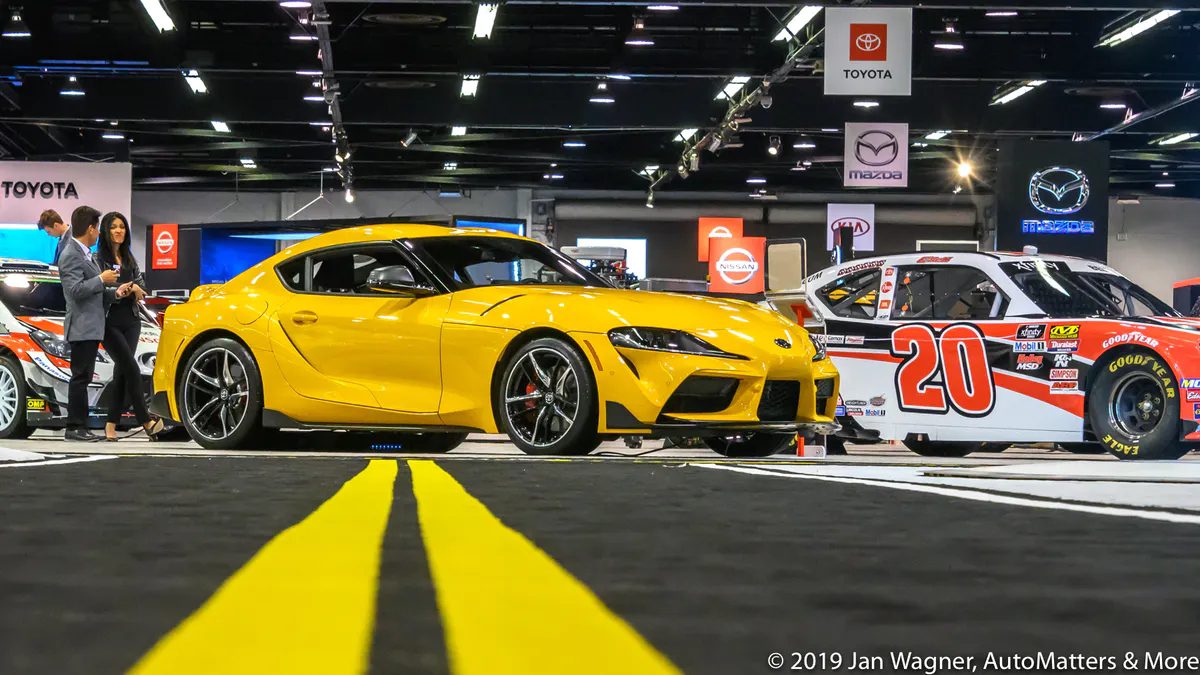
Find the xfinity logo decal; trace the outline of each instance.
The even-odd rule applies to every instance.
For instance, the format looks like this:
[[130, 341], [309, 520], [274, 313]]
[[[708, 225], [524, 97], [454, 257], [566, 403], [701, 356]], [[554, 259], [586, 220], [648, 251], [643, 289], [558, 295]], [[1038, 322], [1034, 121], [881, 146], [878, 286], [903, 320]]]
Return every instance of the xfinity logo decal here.
[[1029, 184], [1029, 199], [1034, 208], [1043, 213], [1057, 215], [1073, 214], [1079, 211], [1087, 204], [1090, 193], [1090, 186], [1086, 175], [1078, 169], [1056, 166], [1051, 166], [1032, 173]]
[[726, 283], [734, 285], [741, 285], [751, 280], [759, 268], [759, 264], [748, 250], [742, 248], [731, 248], [723, 253], [715, 263], [715, 268], [720, 276]]
[[74, 182], [26, 181], [2, 181], [0, 186], [3, 190], [4, 198], [33, 198], [40, 197], [44, 199], [56, 198], [60, 199], [79, 198]]
[[881, 130], [870, 130], [860, 134], [855, 141], [855, 157], [863, 164], [869, 166], [885, 166], [892, 163], [898, 156], [898, 143], [896, 137], [891, 133]]

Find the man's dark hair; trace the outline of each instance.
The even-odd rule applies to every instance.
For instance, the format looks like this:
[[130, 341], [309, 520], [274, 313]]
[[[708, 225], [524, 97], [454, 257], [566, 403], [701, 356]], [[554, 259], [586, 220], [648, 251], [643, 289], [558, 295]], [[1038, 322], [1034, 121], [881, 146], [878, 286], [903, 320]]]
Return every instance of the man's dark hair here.
[[78, 238], [85, 236], [89, 228], [98, 225], [101, 215], [99, 211], [89, 206], [84, 205], [76, 208], [72, 214], [71, 220], [72, 232], [73, 237]]
[[64, 222], [60, 215], [54, 209], [47, 209], [41, 213], [37, 224], [40, 229], [47, 231], [55, 224]]

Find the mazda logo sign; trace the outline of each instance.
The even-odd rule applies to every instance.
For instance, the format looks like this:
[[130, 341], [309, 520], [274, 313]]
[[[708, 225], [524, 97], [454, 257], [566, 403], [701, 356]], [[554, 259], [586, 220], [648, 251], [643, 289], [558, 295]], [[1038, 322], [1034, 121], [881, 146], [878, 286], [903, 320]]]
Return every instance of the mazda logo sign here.
[[1032, 173], [1029, 184], [1029, 198], [1032, 206], [1042, 213], [1056, 215], [1073, 214], [1084, 208], [1090, 196], [1090, 185], [1086, 174], [1079, 169], [1057, 166], [1051, 166]]
[[878, 35], [871, 33], [861, 33], [855, 40], [855, 44], [858, 49], [867, 52], [873, 52], [880, 48], [882, 41]]
[[899, 152], [899, 145], [895, 136], [889, 132], [880, 130], [870, 130], [860, 134], [856, 139], [854, 150], [856, 159], [862, 164], [875, 167], [888, 165], [895, 161]]

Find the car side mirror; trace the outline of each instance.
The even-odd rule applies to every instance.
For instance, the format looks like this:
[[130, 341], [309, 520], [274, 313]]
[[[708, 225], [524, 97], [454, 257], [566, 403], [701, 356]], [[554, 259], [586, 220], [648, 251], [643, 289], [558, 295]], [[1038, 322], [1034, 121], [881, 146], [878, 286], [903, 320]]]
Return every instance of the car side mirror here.
[[404, 265], [393, 265], [376, 268], [370, 272], [367, 279], [367, 285], [371, 290], [414, 297], [421, 297], [436, 294], [436, 289], [417, 283], [410, 268]]

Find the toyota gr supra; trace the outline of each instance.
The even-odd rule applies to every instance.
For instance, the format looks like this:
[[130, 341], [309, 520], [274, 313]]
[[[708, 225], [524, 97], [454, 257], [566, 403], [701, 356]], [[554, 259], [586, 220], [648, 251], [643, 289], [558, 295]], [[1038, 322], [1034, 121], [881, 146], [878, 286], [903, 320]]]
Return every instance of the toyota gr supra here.
[[263, 429], [300, 428], [367, 430], [377, 439], [413, 451], [447, 452], [471, 432], [505, 433], [524, 452], [538, 454], [586, 454], [608, 436], [667, 433], [702, 437], [718, 452], [731, 456], [765, 455], [786, 447], [798, 431], [833, 431], [838, 379], [835, 367], [803, 328], [770, 311], [746, 302], [616, 289], [563, 254], [532, 240], [491, 230], [402, 224], [341, 229], [295, 244], [222, 285], [197, 287], [187, 303], [167, 309], [155, 375], [154, 410], [183, 423], [196, 441], [207, 448], [236, 448], [259, 442]]
[[919, 454], [958, 457], [976, 450], [999, 450], [1014, 442], [1056, 442], [1074, 452], [1108, 451], [1122, 459], [1175, 459], [1200, 444], [1200, 320], [1186, 318], [1108, 266], [1084, 259], [1030, 252], [1024, 253], [916, 253], [858, 260], [823, 271], [808, 279], [810, 310], [826, 321], [825, 343], [847, 382], [838, 413], [844, 423], [843, 437], [897, 439]]
[[[0, 258], [0, 438], [27, 438], [36, 428], [61, 428], [65, 426], [71, 353], [69, 344], [64, 339], [65, 300], [57, 268], [37, 261]], [[89, 426], [104, 426], [106, 391], [112, 380], [113, 364], [101, 344], [92, 383], [88, 386]], [[158, 343], [158, 328], [145, 313], [135, 356], [148, 389]], [[126, 414], [117, 427], [123, 429], [138, 426], [131, 413]]]

